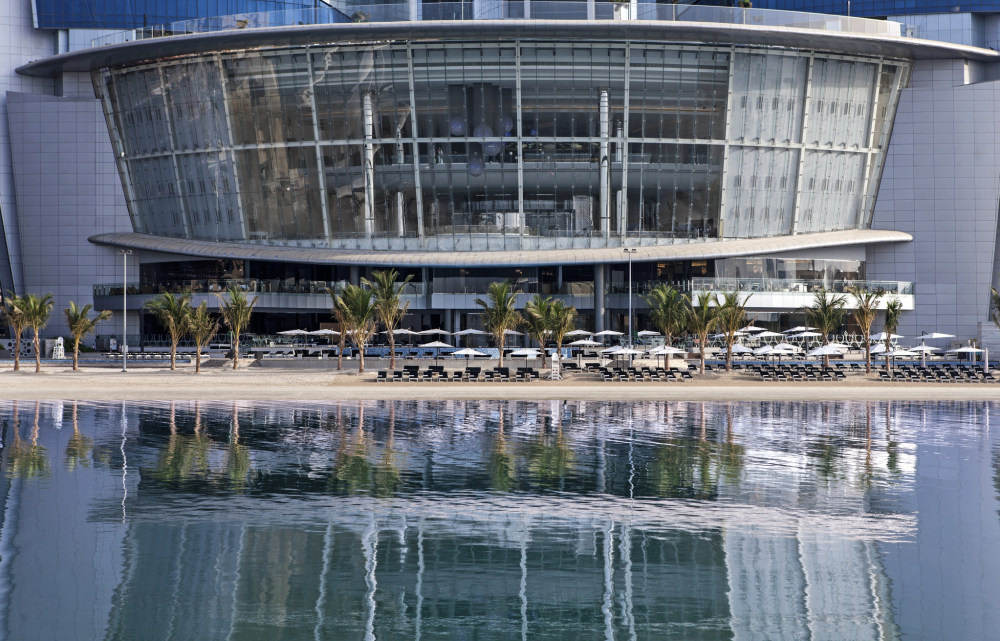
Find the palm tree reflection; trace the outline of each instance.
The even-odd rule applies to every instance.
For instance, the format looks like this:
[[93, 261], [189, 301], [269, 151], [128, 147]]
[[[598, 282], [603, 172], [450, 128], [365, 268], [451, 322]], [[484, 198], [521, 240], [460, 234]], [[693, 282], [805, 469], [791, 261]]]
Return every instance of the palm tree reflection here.
[[514, 458], [513, 454], [508, 451], [508, 446], [504, 432], [504, 405], [499, 405], [498, 428], [493, 440], [487, 467], [491, 487], [496, 491], [507, 492], [512, 490], [516, 481]]
[[72, 418], [73, 432], [66, 446], [66, 466], [69, 471], [73, 471], [78, 467], [89, 467], [91, 454], [94, 446], [94, 440], [83, 435], [79, 430], [78, 411], [78, 401], [73, 401]]
[[561, 417], [561, 411], [557, 409], [555, 417], [550, 414], [543, 417], [539, 426], [539, 430], [528, 446], [528, 469], [536, 483], [543, 488], [563, 489], [567, 474], [573, 466], [574, 458], [573, 449], [564, 435]]
[[30, 441], [26, 443], [20, 437], [19, 413], [16, 400], [13, 407], [13, 425], [14, 438], [9, 450], [9, 460], [8, 477], [13, 478], [27, 479], [35, 477], [47, 477], [50, 472], [48, 459], [45, 448], [38, 444], [40, 408], [40, 403], [36, 400], [33, 426]]
[[163, 482], [176, 483], [207, 477], [209, 469], [208, 456], [211, 443], [209, 438], [202, 432], [200, 404], [195, 400], [194, 411], [194, 431], [192, 435], [179, 434], [175, 403], [171, 401], [169, 419], [170, 432], [167, 446], [158, 458], [153, 474], [155, 478]]

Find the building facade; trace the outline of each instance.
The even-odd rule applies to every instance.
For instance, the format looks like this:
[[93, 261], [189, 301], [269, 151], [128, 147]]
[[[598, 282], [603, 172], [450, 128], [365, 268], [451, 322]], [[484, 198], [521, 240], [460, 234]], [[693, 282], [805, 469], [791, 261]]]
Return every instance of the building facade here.
[[[922, 263], [921, 242], [940, 250], [941, 234], [924, 235], [939, 200], [914, 197], [919, 175], [903, 176], [916, 147], [908, 118], [925, 77], [935, 97], [961, 87], [976, 89], [984, 129], [993, 121], [984, 89], [998, 55], [987, 48], [904, 37], [900, 23], [782, 11], [636, 3], [412, 3], [384, 6], [320, 6], [181, 20], [98, 35], [85, 47], [31, 61], [19, 60], [16, 76], [51, 82], [53, 90], [7, 94], [17, 213], [5, 227], [11, 271], [4, 289], [48, 291], [66, 266], [51, 266], [52, 208], [77, 221], [69, 231], [56, 231], [60, 256], [70, 244], [100, 266], [72, 286], [100, 308], [121, 309], [123, 250], [133, 315], [156, 292], [189, 290], [215, 305], [214, 293], [234, 283], [260, 296], [255, 331], [269, 332], [328, 321], [329, 288], [390, 266], [415, 277], [407, 293], [414, 327], [477, 327], [476, 299], [494, 280], [514, 279], [524, 296], [555, 295], [576, 306], [590, 329], [624, 329], [630, 300], [644, 313], [638, 294], [663, 281], [697, 293], [739, 289], [749, 295], [750, 314], [778, 329], [791, 324], [820, 288], [842, 291], [852, 285], [884, 289], [903, 301], [910, 334], [925, 328], [973, 337], [987, 314], [996, 235], [996, 193], [990, 217], [981, 212], [997, 182], [970, 184], [965, 197], [975, 199], [973, 252], [951, 246], [955, 271], [976, 260], [967, 288], [945, 291], [939, 264]], [[103, 117], [105, 127], [84, 140], [73, 127], [74, 152], [89, 149], [95, 161], [83, 168], [45, 124], [72, 115], [76, 122]], [[967, 142], [942, 134], [918, 150], [930, 158], [947, 146], [960, 156]], [[57, 46], [79, 40], [71, 31], [54, 38]], [[93, 190], [81, 171], [99, 173]], [[956, 126], [965, 121], [956, 104], [951, 110]], [[45, 176], [59, 176], [56, 194]]]

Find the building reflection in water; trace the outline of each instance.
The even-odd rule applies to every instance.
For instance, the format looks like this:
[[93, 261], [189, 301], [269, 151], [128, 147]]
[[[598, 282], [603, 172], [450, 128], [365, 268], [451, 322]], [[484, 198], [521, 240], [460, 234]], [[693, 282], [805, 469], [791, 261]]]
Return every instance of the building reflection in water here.
[[[978, 428], [985, 405], [966, 404], [959, 407], [884, 404], [516, 402], [437, 401], [334, 404], [231, 403], [65, 404], [74, 430], [56, 429], [49, 403], [30, 408], [35, 423], [25, 435], [23, 403], [0, 406], [4, 426], [5, 506], [0, 542], [4, 626], [12, 638], [199, 639], [512, 639], [893, 639], [903, 630], [886, 551], [910, 547], [918, 536], [916, 455], [927, 413]], [[19, 451], [29, 443], [41, 452], [66, 451], [66, 466], [27, 462]], [[121, 503], [127, 491], [127, 519], [122, 525]]]

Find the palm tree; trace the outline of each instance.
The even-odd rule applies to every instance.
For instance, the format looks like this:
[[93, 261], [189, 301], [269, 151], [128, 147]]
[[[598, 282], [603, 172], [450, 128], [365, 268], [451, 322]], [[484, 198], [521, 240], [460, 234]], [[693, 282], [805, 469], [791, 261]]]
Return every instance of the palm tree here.
[[529, 337], [538, 343], [542, 351], [542, 368], [544, 368], [546, 359], [545, 342], [550, 333], [550, 323], [551, 309], [553, 302], [551, 297], [543, 297], [536, 294], [533, 299], [525, 305], [523, 319], [524, 328]]
[[405, 277], [397, 287], [396, 281], [399, 275], [397, 270], [392, 269], [387, 271], [379, 270], [372, 273], [372, 280], [362, 279], [362, 283], [370, 287], [375, 300], [375, 312], [377, 318], [385, 328], [389, 344], [390, 358], [390, 369], [395, 369], [394, 330], [400, 325], [408, 310], [409, 302], [403, 303], [401, 299], [402, 291], [413, 278], [412, 274]]
[[665, 345], [670, 346], [674, 336], [684, 329], [688, 314], [688, 301], [680, 291], [669, 285], [661, 283], [653, 288], [649, 294], [640, 297], [650, 306], [650, 317], [652, 324], [665, 336]]
[[22, 297], [14, 295], [12, 292], [8, 292], [3, 304], [2, 312], [11, 328], [14, 340], [14, 344], [12, 349], [14, 360], [14, 371], [19, 371], [20, 367], [20, 349], [23, 332], [26, 326], [25, 320], [23, 314], [23, 301]]
[[896, 297], [886, 302], [884, 328], [885, 336], [886, 366], [887, 373], [891, 373], [891, 358], [890, 356], [891, 348], [890, 344], [892, 335], [897, 330], [903, 306], [901, 301]]
[[866, 374], [871, 374], [870, 338], [872, 326], [877, 316], [878, 305], [884, 293], [883, 289], [868, 290], [858, 286], [854, 286], [847, 289], [856, 300], [856, 309], [851, 313], [852, 317], [859, 327], [862, 333], [865, 348]]
[[716, 304], [718, 311], [718, 321], [720, 328], [725, 335], [726, 345], [726, 370], [731, 371], [732, 355], [732, 348], [736, 339], [736, 333], [746, 322], [746, 304], [752, 294], [749, 294], [742, 300], [738, 291], [724, 292], [717, 296]]
[[112, 315], [109, 310], [103, 310], [93, 319], [89, 318], [89, 314], [92, 309], [92, 304], [87, 304], [80, 308], [71, 300], [68, 307], [64, 311], [69, 329], [74, 338], [73, 353], [73, 371], [79, 371], [78, 360], [80, 339], [94, 331], [99, 322], [110, 319]]
[[[829, 345], [829, 335], [841, 327], [845, 323], [846, 313], [844, 308], [846, 304], [846, 297], [842, 295], [829, 293], [824, 287], [814, 294], [813, 306], [803, 309], [808, 324], [814, 326], [822, 335], [822, 345]], [[824, 353], [823, 360], [825, 369], [829, 369], [829, 355]]]
[[338, 350], [337, 371], [343, 370], [343, 355], [345, 348], [347, 333], [347, 323], [337, 302], [339, 298], [339, 289], [335, 286], [333, 289], [327, 288], [327, 291], [331, 298], [331, 316], [337, 321], [339, 328]]
[[40, 364], [41, 356], [39, 334], [48, 322], [54, 304], [51, 293], [40, 296], [28, 294], [22, 298], [21, 308], [24, 319], [25, 325], [33, 330], [33, 345], [35, 353], [36, 373], [40, 371]]
[[995, 288], [991, 287], [990, 312], [991, 319], [1000, 330], [1000, 292]]
[[577, 315], [577, 311], [575, 307], [570, 305], [566, 305], [564, 301], [560, 300], [556, 300], [550, 305], [548, 326], [550, 339], [556, 343], [556, 353], [561, 354], [562, 343], [566, 334], [574, 328]]
[[365, 287], [354, 285], [348, 285], [343, 288], [336, 301], [336, 305], [350, 331], [351, 339], [359, 353], [359, 373], [364, 373], [364, 347], [376, 331], [376, 308], [372, 291]]
[[703, 375], [705, 371], [705, 349], [707, 345], [708, 335], [715, 327], [718, 321], [718, 308], [712, 305], [712, 300], [707, 293], [703, 293], [695, 304], [688, 298], [688, 309], [687, 330], [696, 336], [700, 347], [700, 369]]
[[513, 283], [507, 282], [494, 282], [489, 285], [487, 291], [487, 301], [477, 298], [475, 303], [483, 308], [483, 320], [484, 328], [492, 335], [499, 350], [499, 367], [503, 367], [504, 346], [507, 331], [512, 330], [523, 322], [522, 315], [515, 309], [517, 293]]
[[249, 324], [258, 299], [257, 295], [250, 299], [237, 287], [233, 286], [227, 290], [227, 295], [224, 299], [221, 295], [216, 294], [222, 304], [220, 311], [223, 321], [232, 334], [233, 364], [233, 370], [238, 369], [239, 360], [240, 336]]
[[209, 314], [207, 301], [202, 301], [198, 307], [191, 310], [186, 323], [188, 332], [190, 333], [195, 344], [196, 362], [196, 374], [200, 373], [202, 349], [215, 337], [219, 329], [219, 322]]
[[171, 338], [170, 367], [171, 371], [176, 369], [176, 354], [179, 341], [188, 331], [187, 323], [192, 310], [191, 305], [192, 294], [188, 291], [177, 296], [169, 292], [164, 292], [159, 296], [147, 302], [146, 307], [158, 320], [167, 331]]

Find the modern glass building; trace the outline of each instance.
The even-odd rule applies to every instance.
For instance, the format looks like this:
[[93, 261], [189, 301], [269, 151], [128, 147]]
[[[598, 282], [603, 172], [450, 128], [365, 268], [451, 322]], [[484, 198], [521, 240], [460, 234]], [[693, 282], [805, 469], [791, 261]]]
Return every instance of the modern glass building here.
[[[957, 63], [974, 76], [998, 58], [988, 49], [904, 37], [900, 23], [785, 11], [633, 2], [492, 2], [434, 3], [416, 1], [389, 5], [242, 7], [229, 16], [194, 16], [180, 4], [163, 24], [132, 23], [126, 32], [99, 34], [87, 47], [27, 62], [17, 70], [20, 77], [53, 78], [100, 110], [120, 187], [118, 224], [86, 235], [100, 252], [130, 249], [138, 256], [135, 310], [156, 291], [188, 289], [207, 294], [235, 282], [261, 295], [259, 332], [328, 321], [326, 288], [389, 266], [415, 276], [410, 298], [414, 325], [460, 329], [478, 324], [475, 300], [493, 280], [514, 279], [524, 294], [554, 295], [576, 305], [590, 329], [623, 328], [630, 295], [663, 281], [694, 291], [745, 290], [759, 321], [787, 325], [820, 287], [841, 290], [853, 284], [888, 289], [913, 311], [921, 282], [880, 266], [879, 257], [913, 241], [914, 225], [881, 225], [879, 211], [897, 108], [922, 67]], [[91, 282], [98, 307], [114, 308], [120, 303], [120, 278]]]

